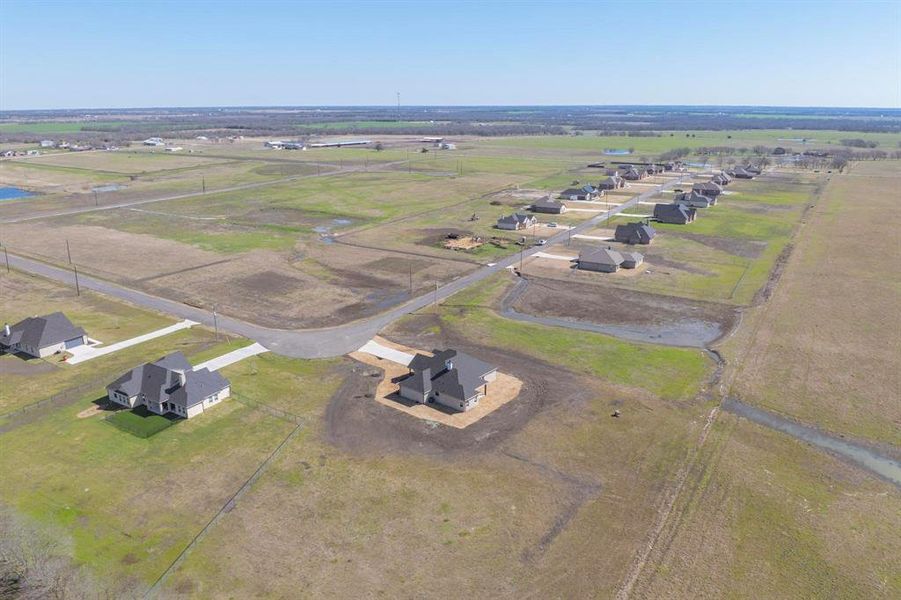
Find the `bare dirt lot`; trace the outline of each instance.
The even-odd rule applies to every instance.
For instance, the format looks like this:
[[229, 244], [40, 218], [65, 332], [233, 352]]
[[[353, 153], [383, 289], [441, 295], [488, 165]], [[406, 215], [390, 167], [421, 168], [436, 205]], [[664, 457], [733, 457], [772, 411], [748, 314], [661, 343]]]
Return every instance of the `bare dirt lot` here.
[[[373, 400], [383, 376], [380, 368], [360, 368], [355, 376], [356, 380], [331, 401], [325, 416], [329, 441], [353, 452], [407, 452], [414, 448], [417, 453], [431, 455], [449, 455], [484, 451], [495, 446], [512, 433], [522, 428], [532, 416], [544, 408], [546, 404], [571, 403], [586, 398], [586, 389], [578, 384], [579, 376], [562, 377], [554, 367], [511, 353], [500, 353], [495, 349], [474, 346], [457, 339], [457, 343], [448, 345], [498, 365], [499, 369], [522, 381], [522, 387], [515, 401], [507, 403], [463, 429], [412, 418], [407, 414]], [[404, 345], [429, 347], [436, 341], [411, 331], [404, 334], [396, 332], [393, 338]], [[423, 315], [414, 329], [429, 323], [429, 315]]]
[[673, 329], [690, 330], [698, 335], [711, 337], [710, 342], [731, 332], [738, 319], [736, 308], [725, 305], [628, 290], [621, 290], [598, 283], [567, 281], [530, 277], [528, 288], [511, 306], [518, 312], [551, 317], [559, 317], [638, 330], [655, 329], [662, 333]]
[[[410, 374], [407, 366], [360, 351], [348, 355], [358, 361], [382, 370], [384, 374], [375, 391], [375, 401], [416, 418], [460, 429], [471, 426], [507, 403], [516, 399], [522, 387], [522, 381], [503, 372], [498, 372], [495, 379], [488, 386], [488, 393], [478, 401], [477, 405], [465, 412], [454, 411], [435, 403], [430, 405], [412, 402], [399, 395], [399, 383]], [[377, 337], [379, 342], [402, 352], [413, 355], [420, 353], [432, 354], [425, 351], [389, 342]]]

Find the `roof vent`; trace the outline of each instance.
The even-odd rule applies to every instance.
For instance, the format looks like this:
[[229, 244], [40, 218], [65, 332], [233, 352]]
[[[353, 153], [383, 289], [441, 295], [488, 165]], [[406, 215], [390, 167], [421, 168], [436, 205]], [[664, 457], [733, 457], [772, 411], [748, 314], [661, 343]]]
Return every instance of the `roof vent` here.
[[10, 336], [11, 332], [10, 327], [8, 323], [5, 323], [4, 328], [4, 335], [6, 336]]
[[445, 362], [445, 369], [448, 371], [453, 370], [454, 366], [454, 364], [452, 360], [448, 358]]

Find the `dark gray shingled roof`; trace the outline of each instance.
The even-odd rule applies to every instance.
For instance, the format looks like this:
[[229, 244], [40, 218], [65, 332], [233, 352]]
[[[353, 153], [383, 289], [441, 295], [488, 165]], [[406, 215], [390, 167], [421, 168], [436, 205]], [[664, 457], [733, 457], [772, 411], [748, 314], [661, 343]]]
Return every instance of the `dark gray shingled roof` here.
[[[147, 363], [129, 371], [110, 384], [106, 389], [122, 392], [131, 398], [142, 392], [148, 401], [155, 402], [169, 402], [187, 408], [199, 403], [205, 398], [227, 387], [230, 383], [217, 372], [212, 372], [205, 368], [195, 371], [181, 352], [175, 352], [151, 363]], [[185, 383], [181, 386], [179, 373], [184, 371]]]
[[550, 199], [549, 197], [545, 197], [538, 200], [533, 203], [533, 208], [551, 208], [558, 209], [565, 204], [557, 200]]
[[581, 251], [579, 255], [579, 261], [584, 262], [617, 266], [623, 263], [623, 255], [619, 252], [608, 247], [609, 248], [595, 248], [588, 250]]
[[630, 240], [636, 240], [640, 243], [646, 243], [651, 241], [656, 235], [656, 230], [648, 224], [640, 222], [630, 222], [632, 223], [621, 224], [616, 227], [614, 239], [620, 242], [630, 242]]
[[[459, 399], [469, 399], [477, 393], [479, 388], [485, 384], [484, 377], [489, 373], [496, 370], [496, 367], [467, 354], [451, 349], [445, 350], [433, 350], [434, 356], [418, 354], [410, 361], [409, 368], [414, 372], [411, 377], [404, 381], [404, 385], [423, 393], [434, 391], [446, 394]], [[453, 364], [451, 370], [446, 367], [448, 360]]]
[[519, 213], [515, 213], [508, 216], [503, 216], [498, 219], [497, 223], [525, 224], [530, 222], [534, 217], [530, 215]]
[[29, 317], [11, 326], [9, 336], [5, 335], [5, 330], [0, 330], [0, 344], [7, 346], [18, 344], [34, 348], [42, 348], [86, 335], [84, 329], [77, 327], [61, 312], [56, 312], [42, 317]]

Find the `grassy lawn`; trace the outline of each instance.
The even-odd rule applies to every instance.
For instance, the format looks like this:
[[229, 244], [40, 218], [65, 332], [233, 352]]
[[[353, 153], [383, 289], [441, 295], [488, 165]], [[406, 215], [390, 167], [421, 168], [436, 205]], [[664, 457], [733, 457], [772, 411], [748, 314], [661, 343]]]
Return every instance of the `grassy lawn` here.
[[[295, 424], [272, 416], [240, 400], [251, 397], [264, 404], [269, 400], [299, 407], [305, 402], [323, 404], [341, 381], [331, 372], [337, 361], [312, 363], [261, 355], [245, 373], [245, 365], [234, 365], [223, 373], [230, 378], [234, 397], [193, 419], [174, 422], [154, 415], [146, 417], [131, 411], [118, 411], [105, 420], [101, 414], [79, 419], [78, 414], [103, 392], [100, 388], [72, 406], [60, 408], [2, 435], [0, 458], [0, 502], [46, 524], [61, 527], [71, 539], [74, 559], [106, 578], [132, 580], [140, 591], [157, 577], [211, 517], [293, 428]], [[235, 344], [222, 344], [209, 354], [220, 355]]]
[[143, 439], [150, 437], [177, 423], [177, 421], [150, 412], [143, 405], [131, 410], [119, 410], [106, 417], [105, 421], [121, 430]]

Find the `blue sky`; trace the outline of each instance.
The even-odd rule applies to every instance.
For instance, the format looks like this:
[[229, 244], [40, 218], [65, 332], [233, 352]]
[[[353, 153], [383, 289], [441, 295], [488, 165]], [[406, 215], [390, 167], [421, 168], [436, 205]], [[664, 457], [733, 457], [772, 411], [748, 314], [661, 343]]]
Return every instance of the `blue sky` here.
[[399, 90], [403, 104], [724, 104], [901, 107], [901, 2], [427, 2], [271, 2], [261, 1], [101, 2], [0, 0], [0, 109], [102, 107], [281, 105], [392, 105]]

